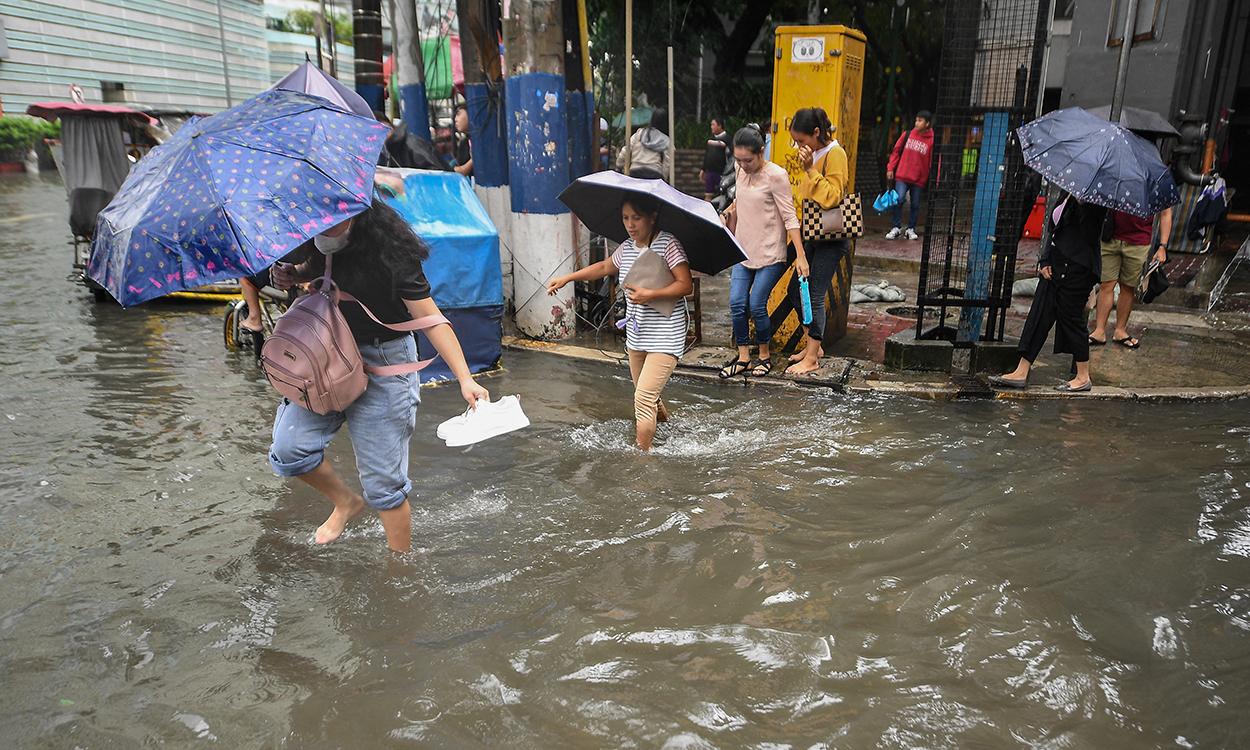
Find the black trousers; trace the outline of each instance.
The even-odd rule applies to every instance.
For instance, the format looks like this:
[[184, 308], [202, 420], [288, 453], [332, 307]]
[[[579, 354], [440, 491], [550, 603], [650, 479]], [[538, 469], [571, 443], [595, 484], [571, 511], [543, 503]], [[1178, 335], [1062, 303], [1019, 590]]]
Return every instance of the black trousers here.
[[[805, 241], [804, 245], [810, 268], [809, 288], [812, 310], [812, 323], [807, 328], [807, 337], [818, 341], [822, 340], [826, 318], [825, 297], [829, 291], [839, 263], [848, 251], [849, 241], [842, 239], [837, 240]], [[789, 293], [796, 310], [801, 312], [801, 305], [797, 273], [790, 278]]]
[[1054, 353], [1059, 354], [1072, 354], [1075, 363], [1089, 361], [1087, 317], [1085, 306], [1092, 288], [1099, 281], [1090, 269], [1073, 263], [1066, 258], [1055, 255], [1051, 280], [1041, 278], [1019, 342], [1019, 350], [1023, 358], [1031, 363], [1036, 361], [1053, 326], [1055, 333]]

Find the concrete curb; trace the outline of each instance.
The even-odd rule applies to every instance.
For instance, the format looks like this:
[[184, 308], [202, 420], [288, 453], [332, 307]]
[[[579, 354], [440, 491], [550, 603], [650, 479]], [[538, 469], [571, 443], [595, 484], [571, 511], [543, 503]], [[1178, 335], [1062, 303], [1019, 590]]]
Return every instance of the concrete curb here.
[[[852, 374], [872, 364], [847, 359], [848, 364], [838, 379], [793, 378], [771, 375], [762, 378], [746, 377], [721, 380], [713, 369], [680, 365], [676, 372], [679, 376], [728, 385], [794, 388], [825, 388], [840, 392], [910, 397], [941, 401], [972, 399], [991, 399], [1007, 401], [1066, 400], [1126, 401], [1149, 403], [1183, 403], [1214, 402], [1250, 398], [1250, 385], [1201, 388], [1095, 386], [1090, 392], [1071, 394], [1054, 391], [1050, 386], [1034, 386], [1021, 390], [994, 390], [975, 379], [900, 382], [870, 379]], [[505, 336], [502, 342], [505, 349], [545, 353], [569, 359], [618, 366], [623, 365], [624, 355], [595, 348]]]

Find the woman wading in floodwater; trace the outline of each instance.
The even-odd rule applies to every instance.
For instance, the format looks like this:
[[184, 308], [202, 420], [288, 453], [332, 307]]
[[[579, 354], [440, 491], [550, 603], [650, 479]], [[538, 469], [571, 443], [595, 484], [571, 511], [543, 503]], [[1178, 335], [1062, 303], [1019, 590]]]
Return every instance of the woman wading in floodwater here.
[[[651, 196], [637, 195], [624, 199], [621, 208], [622, 221], [629, 236], [608, 259], [550, 281], [546, 289], [553, 295], [570, 281], [593, 281], [618, 274], [625, 279], [641, 253], [650, 250], [660, 256], [669, 267], [673, 281], [666, 286], [656, 289], [627, 286], [626, 345], [635, 392], [636, 441], [643, 452], [651, 449], [658, 421], [667, 421], [668, 413], [660, 395], [684, 351], [688, 324], [685, 297], [693, 291], [692, 277], [686, 253], [680, 242], [667, 232], [657, 230], [660, 204]], [[654, 300], [677, 300], [671, 315], [665, 315], [647, 304]]]
[[[411, 516], [408, 496], [413, 487], [408, 475], [409, 446], [419, 402], [419, 376], [416, 372], [404, 375], [368, 375], [367, 390], [344, 411], [320, 415], [284, 398], [277, 409], [268, 461], [279, 476], [298, 478], [329, 498], [335, 509], [315, 533], [316, 544], [335, 542], [349, 522], [368, 507], [378, 512], [390, 549], [405, 553], [411, 546]], [[326, 256], [334, 255], [332, 278], [337, 287], [355, 296], [381, 320], [393, 324], [439, 314], [420, 263], [428, 254], [427, 248], [397, 213], [379, 199], [369, 209], [313, 238], [318, 253], [298, 266], [278, 262], [271, 268], [273, 285], [282, 289], [323, 275]], [[411, 333], [394, 331], [371, 320], [357, 303], [339, 303], [365, 364], [374, 367], [416, 362], [416, 343]], [[425, 334], [459, 381], [462, 396], [472, 407], [480, 399], [489, 399], [487, 391], [473, 380], [451, 325], [442, 324], [425, 330]], [[324, 460], [324, 451], [345, 421], [349, 427], [363, 494], [351, 490]]]

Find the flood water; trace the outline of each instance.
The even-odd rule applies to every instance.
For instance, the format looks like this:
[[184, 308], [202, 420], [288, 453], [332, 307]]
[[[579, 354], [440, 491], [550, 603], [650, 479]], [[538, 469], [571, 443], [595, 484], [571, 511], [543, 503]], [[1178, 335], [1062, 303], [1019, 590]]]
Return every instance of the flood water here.
[[[456, 392], [426, 389], [413, 448], [414, 553], [392, 560], [377, 521], [357, 522], [337, 545], [315, 547], [310, 536], [329, 510], [309, 489], [275, 479], [264, 461], [275, 398], [248, 357], [224, 353], [216, 307], [156, 306], [124, 311], [69, 284], [62, 188], [56, 181], [15, 177], [0, 183], [0, 325], [6, 333], [0, 386], [0, 747], [224, 747], [1054, 748], [1243, 747], [1250, 743], [1250, 417], [1246, 403], [1163, 405], [1082, 402], [942, 404], [675, 381], [667, 391], [675, 416], [651, 457], [632, 451], [628, 372], [529, 354], [506, 354], [507, 372], [485, 381], [494, 394], [520, 393], [534, 427], [467, 450], [446, 449], [434, 437], [435, 424], [460, 410]], [[335, 466], [353, 474], [346, 432], [330, 451]]]

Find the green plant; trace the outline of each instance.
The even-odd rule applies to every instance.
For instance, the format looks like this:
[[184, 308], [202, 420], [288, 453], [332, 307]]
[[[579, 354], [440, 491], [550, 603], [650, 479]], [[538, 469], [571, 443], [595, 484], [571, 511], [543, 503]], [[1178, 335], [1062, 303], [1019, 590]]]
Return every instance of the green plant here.
[[22, 117], [7, 117], [0, 117], [0, 154], [4, 154], [10, 159], [16, 154], [24, 155], [43, 135], [43, 128], [33, 119]]

